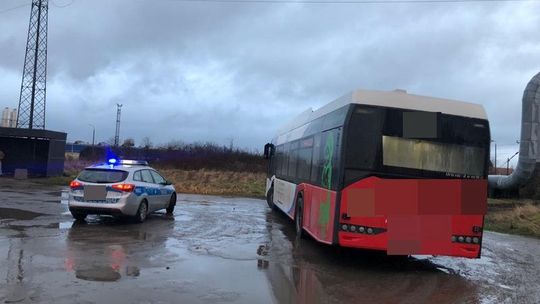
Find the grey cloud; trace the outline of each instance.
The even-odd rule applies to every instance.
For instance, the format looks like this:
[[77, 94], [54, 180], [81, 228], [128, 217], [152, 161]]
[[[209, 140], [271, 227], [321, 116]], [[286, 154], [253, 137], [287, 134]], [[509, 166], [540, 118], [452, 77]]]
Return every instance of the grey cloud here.
[[[69, 132], [71, 139], [89, 139], [87, 123], [99, 124], [100, 141], [110, 138], [114, 132], [115, 102], [124, 103], [122, 136], [138, 139], [151, 135], [155, 144], [171, 140], [224, 142], [233, 135], [243, 147], [257, 148], [269, 140], [279, 125], [309, 107], [318, 107], [354, 88], [381, 89], [404, 88], [413, 93], [483, 103], [490, 117], [494, 139], [511, 142], [518, 137], [521, 93], [528, 79], [540, 69], [540, 36], [534, 34], [540, 26], [539, 3], [404, 5], [337, 5], [176, 3], [172, 1], [147, 1], [143, 0], [101, 1], [76, 0], [69, 8], [50, 8], [49, 79], [48, 126]], [[0, 34], [0, 68], [11, 72], [0, 76], [0, 81], [12, 84], [22, 68], [28, 9], [0, 15], [0, 28], [7, 30]], [[18, 88], [0, 88], [0, 98], [13, 100], [18, 98]], [[66, 107], [80, 108], [80, 114], [76, 115], [66, 115]]]

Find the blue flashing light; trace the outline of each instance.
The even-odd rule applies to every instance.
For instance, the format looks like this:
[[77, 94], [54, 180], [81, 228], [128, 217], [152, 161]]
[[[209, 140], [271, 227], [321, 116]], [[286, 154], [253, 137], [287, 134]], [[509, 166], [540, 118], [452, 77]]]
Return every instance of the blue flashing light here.
[[112, 158], [108, 160], [108, 163], [111, 165], [113, 165], [117, 163], [117, 160], [113, 158]]

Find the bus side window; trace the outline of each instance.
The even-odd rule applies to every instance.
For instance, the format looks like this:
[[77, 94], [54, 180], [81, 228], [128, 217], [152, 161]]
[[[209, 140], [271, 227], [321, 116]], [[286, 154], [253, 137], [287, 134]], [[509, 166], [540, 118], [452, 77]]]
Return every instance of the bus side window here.
[[288, 172], [288, 166], [290, 154], [290, 143], [286, 143], [283, 148], [283, 153], [281, 171], [281, 175], [283, 176], [287, 176]]
[[282, 175], [282, 171], [283, 153], [283, 145], [276, 147], [275, 162], [275, 174], [278, 175]]
[[299, 148], [298, 150], [299, 142], [297, 141], [292, 143], [290, 148], [289, 157], [288, 176], [290, 177], [294, 180], [296, 181], [297, 177], [297, 172], [298, 154]]
[[303, 182], [304, 181], [309, 181], [310, 179], [312, 161], [313, 149], [313, 137], [301, 140], [300, 145], [300, 149], [298, 153], [298, 164], [297, 175], [299, 180]]
[[322, 170], [322, 167], [320, 163], [321, 155], [322, 151], [321, 146], [321, 134], [316, 134], [314, 137], [313, 149], [313, 153], [311, 169], [311, 182], [316, 185], [320, 185], [320, 178]]

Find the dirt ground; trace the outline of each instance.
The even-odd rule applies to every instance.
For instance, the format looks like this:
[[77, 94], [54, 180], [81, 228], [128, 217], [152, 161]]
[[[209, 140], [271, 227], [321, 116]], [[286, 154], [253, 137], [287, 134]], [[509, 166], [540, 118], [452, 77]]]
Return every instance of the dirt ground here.
[[404, 261], [389, 258], [377, 253], [328, 247], [307, 239], [295, 239], [293, 223], [282, 215], [270, 212], [263, 200], [179, 194], [177, 208], [173, 216], [155, 212], [144, 224], [133, 224], [106, 217], [90, 217], [86, 224], [74, 223], [68, 212], [63, 189], [58, 187], [28, 185], [16, 186], [0, 183], [0, 302], [5, 303], [439, 303], [538, 303], [540, 298], [540, 240], [489, 232], [485, 232], [482, 258], [475, 260], [456, 258], [417, 256]]

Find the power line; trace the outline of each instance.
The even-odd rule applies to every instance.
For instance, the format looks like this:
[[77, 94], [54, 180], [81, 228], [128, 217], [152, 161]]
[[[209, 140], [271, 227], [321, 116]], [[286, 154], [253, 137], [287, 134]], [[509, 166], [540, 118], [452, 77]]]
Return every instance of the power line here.
[[263, 3], [274, 4], [287, 3], [310, 4], [412, 4], [417, 3], [421, 4], [424, 3], [428, 4], [447, 3], [481, 3], [504, 2], [539, 2], [539, 0], [338, 0], [334, 1], [328, 0], [161, 0], [164, 1], [175, 2], [208, 3]]
[[[27, 3], [11, 7], [1, 10], [0, 9], [0, 14], [5, 13], [22, 8], [26, 7], [31, 6], [32, 3], [30, 2], [28, 3]], [[63, 8], [67, 7], [71, 5], [76, 1], [74, 0], [69, 0], [71, 1], [67, 3], [62, 5], [58, 4], [54, 1], [52, 1], [52, 3], [55, 7], [59, 8]]]
[[57, 4], [54, 0], [52, 2], [53, 6], [57, 7], [58, 8], [64, 8], [72, 5], [75, 1], [76, 0], [71, 0], [71, 1], [65, 4], [61, 5]]
[[[243, 3], [276, 4], [334, 4], [419, 4], [456, 3], [486, 3], [509, 2], [539, 2], [540, 0], [163, 0], [161, 1], [176, 2], [203, 3]], [[21, 8], [26, 7], [31, 5], [31, 3], [24, 4], [8, 8], [0, 11], [0, 14], [9, 12]], [[58, 8], [64, 8], [72, 5], [76, 0], [72, 0], [64, 5], [59, 5], [53, 1], [52, 4]]]
[[27, 7], [31, 5], [31, 3], [27, 3], [25, 4], [24, 4], [12, 7], [6, 9], [0, 10], [0, 14], [12, 11], [20, 8]]

